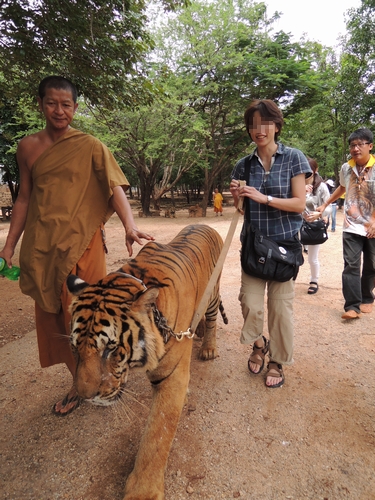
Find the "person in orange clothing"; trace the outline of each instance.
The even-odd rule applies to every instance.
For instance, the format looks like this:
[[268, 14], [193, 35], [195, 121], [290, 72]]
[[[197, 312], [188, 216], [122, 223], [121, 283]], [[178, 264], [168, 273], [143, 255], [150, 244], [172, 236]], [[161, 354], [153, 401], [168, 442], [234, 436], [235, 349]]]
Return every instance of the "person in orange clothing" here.
[[221, 217], [223, 214], [223, 209], [222, 205], [223, 201], [223, 197], [221, 193], [219, 192], [217, 188], [216, 187], [213, 194], [214, 208], [214, 214], [215, 212], [217, 217], [220, 212]]
[[[117, 213], [125, 229], [125, 243], [130, 256], [134, 242], [141, 244], [143, 239], [152, 240], [152, 236], [139, 231], [135, 224], [130, 205], [125, 193], [129, 183], [108, 148], [94, 137], [76, 130], [70, 126], [78, 106], [76, 88], [70, 80], [59, 76], [50, 76], [41, 81], [38, 91], [39, 109], [45, 117], [46, 125], [43, 130], [23, 138], [18, 145], [17, 160], [20, 172], [20, 191], [14, 206], [8, 235], [0, 256], [11, 266], [15, 248], [23, 233], [20, 255], [20, 290], [35, 300], [36, 326], [41, 367], [46, 367], [59, 363], [65, 363], [74, 378], [76, 363], [69, 344], [70, 330], [69, 326], [70, 316], [68, 309], [70, 302], [65, 283], [68, 275], [73, 272], [83, 280], [94, 283], [106, 275], [104, 225], [113, 212]], [[66, 416], [78, 407], [81, 402], [73, 385], [68, 394], [53, 406], [53, 412], [60, 416]]]

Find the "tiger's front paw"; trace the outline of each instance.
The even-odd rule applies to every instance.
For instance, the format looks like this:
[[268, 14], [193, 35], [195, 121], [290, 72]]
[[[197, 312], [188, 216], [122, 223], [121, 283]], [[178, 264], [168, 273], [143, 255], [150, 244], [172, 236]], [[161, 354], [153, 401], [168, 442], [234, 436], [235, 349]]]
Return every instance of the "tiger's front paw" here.
[[[123, 500], [165, 500], [164, 489], [164, 469], [161, 463], [160, 468], [151, 466], [151, 470], [147, 465], [140, 460], [141, 464], [139, 464], [141, 473], [139, 474], [134, 471], [130, 474], [126, 482], [124, 496]], [[155, 457], [155, 454], [150, 446], [149, 451], [151, 457]], [[155, 465], [154, 461], [151, 465]]]
[[165, 500], [165, 498], [164, 493], [160, 492], [148, 492], [143, 491], [139, 492], [126, 492], [123, 500]]
[[216, 358], [218, 356], [218, 352], [216, 346], [211, 347], [207, 346], [202, 346], [200, 349], [199, 354], [199, 358], [203, 360], [208, 360]]
[[124, 500], [165, 500], [165, 497], [163, 493], [163, 495], [157, 494], [150, 494], [142, 495], [134, 494], [136, 495], [131, 494], [129, 495], [125, 495]]

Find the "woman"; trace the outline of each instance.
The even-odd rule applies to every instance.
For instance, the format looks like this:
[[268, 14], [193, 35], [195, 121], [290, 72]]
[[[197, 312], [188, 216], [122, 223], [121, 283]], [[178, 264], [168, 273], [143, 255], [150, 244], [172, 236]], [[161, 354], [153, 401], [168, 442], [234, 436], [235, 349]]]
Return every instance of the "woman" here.
[[[283, 116], [280, 110], [272, 100], [254, 100], [246, 110], [244, 115], [247, 132], [256, 146], [254, 153], [240, 160], [232, 171], [230, 188], [236, 207], [240, 197], [244, 197], [245, 207], [248, 205], [249, 220], [245, 217], [242, 235], [250, 223], [272, 239], [280, 243], [286, 240], [297, 239], [302, 222], [302, 213], [305, 207], [305, 174], [311, 172], [307, 159], [299, 150], [287, 147], [277, 141], [283, 125]], [[240, 340], [242, 344], [253, 344], [253, 350], [247, 365], [251, 373], [260, 374], [265, 362], [265, 356], [269, 351], [269, 360], [265, 386], [272, 388], [281, 387], [284, 383], [283, 365], [293, 364], [293, 313], [294, 279], [285, 282], [267, 281], [247, 275], [242, 269], [240, 299], [244, 321]], [[267, 286], [267, 293], [269, 341], [263, 336], [264, 297]], [[246, 158], [250, 163], [250, 174], [246, 179], [246, 186], [240, 186], [240, 180], [244, 179]]]
[[[318, 164], [314, 159], [308, 158], [308, 161], [312, 171], [312, 174], [306, 180], [306, 210], [304, 213], [304, 218], [309, 221], [316, 220], [321, 217], [320, 212], [316, 212], [317, 208], [327, 201], [330, 195], [327, 185], [323, 181], [318, 172]], [[310, 267], [310, 281], [307, 293], [310, 294], [316, 294], [319, 288], [318, 284], [320, 268], [319, 258], [319, 253], [320, 245], [307, 245], [308, 255], [308, 260]], [[331, 206], [328, 206], [322, 215], [327, 218], [331, 213]]]

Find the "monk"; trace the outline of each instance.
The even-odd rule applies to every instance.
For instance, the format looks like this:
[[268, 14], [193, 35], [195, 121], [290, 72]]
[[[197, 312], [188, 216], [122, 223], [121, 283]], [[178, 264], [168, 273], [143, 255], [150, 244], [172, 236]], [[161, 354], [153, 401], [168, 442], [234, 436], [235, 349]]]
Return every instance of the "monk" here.
[[220, 212], [221, 217], [223, 214], [223, 207], [222, 209], [223, 198], [222, 194], [219, 192], [217, 188], [216, 187], [213, 194], [214, 208], [214, 213], [215, 213], [217, 217]]
[[[142, 245], [142, 239], [153, 240], [152, 236], [137, 229], [125, 191], [130, 185], [108, 148], [94, 137], [76, 130], [70, 126], [78, 106], [76, 88], [70, 80], [59, 76], [50, 76], [41, 81], [38, 92], [38, 105], [46, 120], [45, 128], [22, 139], [18, 145], [17, 158], [20, 174], [20, 191], [13, 208], [11, 222], [5, 245], [0, 254], [10, 267], [16, 246], [23, 232], [20, 254], [20, 290], [35, 299], [35, 315], [40, 363], [43, 368], [59, 363], [65, 363], [74, 378], [76, 363], [69, 344], [70, 328], [70, 316], [68, 310], [70, 299], [65, 282], [70, 272], [90, 283], [95, 283], [106, 275], [106, 251], [104, 225], [113, 212], [117, 213], [125, 229], [125, 243], [130, 257], [134, 241]], [[81, 401], [73, 385], [68, 394], [53, 406], [53, 412], [60, 416], [66, 416], [78, 407]]]

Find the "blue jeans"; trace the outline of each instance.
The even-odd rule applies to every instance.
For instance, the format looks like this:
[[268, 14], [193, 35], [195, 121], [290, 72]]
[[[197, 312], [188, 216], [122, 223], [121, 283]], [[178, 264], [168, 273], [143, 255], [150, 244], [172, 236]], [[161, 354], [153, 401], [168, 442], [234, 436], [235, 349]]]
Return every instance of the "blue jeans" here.
[[[343, 245], [344, 267], [342, 275], [342, 289], [345, 301], [344, 311], [353, 310], [360, 313], [360, 304], [370, 304], [374, 302], [374, 292], [373, 294], [375, 275], [375, 239], [368, 239], [367, 237], [343, 231]], [[361, 256], [363, 254], [362, 274], [361, 271]]]
[[336, 218], [337, 204], [335, 203], [334, 202], [331, 206], [332, 210], [331, 215], [332, 219], [331, 230], [334, 231], [335, 231], [336, 225]]

